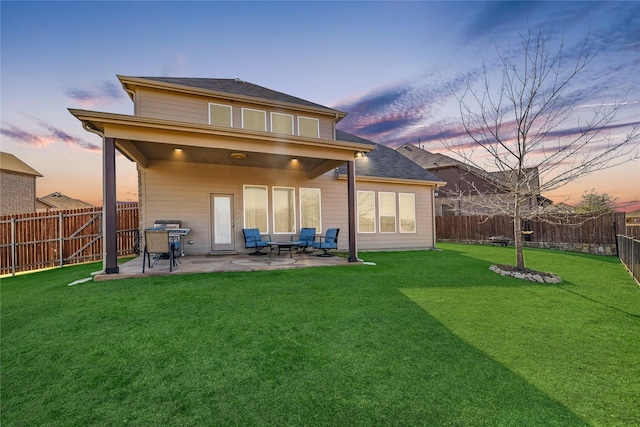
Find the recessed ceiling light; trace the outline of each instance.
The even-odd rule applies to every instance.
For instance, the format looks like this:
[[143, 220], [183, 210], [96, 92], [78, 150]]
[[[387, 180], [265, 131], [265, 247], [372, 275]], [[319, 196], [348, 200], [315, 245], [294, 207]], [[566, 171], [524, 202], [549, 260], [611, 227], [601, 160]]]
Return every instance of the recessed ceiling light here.
[[246, 159], [247, 157], [248, 156], [244, 153], [231, 153], [230, 156], [231, 157], [235, 159]]

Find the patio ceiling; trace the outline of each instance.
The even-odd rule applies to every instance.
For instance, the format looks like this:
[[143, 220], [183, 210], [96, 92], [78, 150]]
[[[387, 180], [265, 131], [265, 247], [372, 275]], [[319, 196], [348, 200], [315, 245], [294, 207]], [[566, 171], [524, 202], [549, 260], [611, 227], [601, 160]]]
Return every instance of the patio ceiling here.
[[[153, 161], [175, 161], [303, 171], [310, 178], [316, 177], [354, 159], [357, 152], [369, 152], [373, 147], [369, 144], [273, 134], [268, 132], [256, 132], [233, 128], [221, 128], [203, 124], [179, 122], [135, 116], [70, 109], [69, 111], [82, 122], [86, 130], [108, 137], [115, 138], [117, 149], [131, 160], [146, 168]], [[240, 156], [231, 156], [238, 152]]]

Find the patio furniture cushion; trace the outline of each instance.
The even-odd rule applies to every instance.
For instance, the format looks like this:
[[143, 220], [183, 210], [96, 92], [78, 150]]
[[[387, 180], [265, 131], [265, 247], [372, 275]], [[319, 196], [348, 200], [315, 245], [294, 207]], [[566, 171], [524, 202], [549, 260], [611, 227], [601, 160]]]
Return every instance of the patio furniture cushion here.
[[319, 241], [314, 241], [313, 244], [314, 249], [319, 249], [323, 250], [323, 254], [318, 255], [321, 256], [332, 256], [327, 252], [332, 249], [337, 249], [339, 229], [335, 228], [331, 228], [327, 230], [326, 235], [321, 237]]
[[[305, 249], [309, 247], [313, 247], [314, 242], [316, 233], [316, 228], [301, 228], [299, 236], [292, 236], [290, 241], [295, 241], [299, 242], [298, 247]], [[307, 252], [303, 250], [305, 253]]]

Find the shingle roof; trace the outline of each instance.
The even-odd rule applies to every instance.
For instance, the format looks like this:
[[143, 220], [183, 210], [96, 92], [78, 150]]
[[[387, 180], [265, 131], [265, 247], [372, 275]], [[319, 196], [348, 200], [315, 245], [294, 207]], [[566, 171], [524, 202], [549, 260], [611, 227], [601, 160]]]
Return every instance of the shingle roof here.
[[0, 152], [0, 170], [2, 170], [25, 174], [29, 175], [33, 175], [37, 177], [41, 177], [44, 176], [32, 168], [12, 154]]
[[55, 192], [43, 197], [37, 199], [39, 201], [51, 207], [59, 210], [70, 209], [75, 209], [93, 207], [95, 206], [81, 200], [72, 198], [58, 192]]
[[309, 107], [318, 108], [334, 111], [338, 111], [322, 105], [266, 88], [243, 80], [237, 79], [199, 78], [149, 77], [136, 77], [136, 78], [196, 88], [201, 89], [214, 91], [273, 101], [290, 103]]
[[[374, 145], [376, 147], [366, 154], [366, 160], [355, 160], [356, 172], [356, 176], [364, 176], [386, 178], [441, 182], [444, 184], [444, 181], [432, 173], [426, 170], [416, 163], [392, 149], [387, 147], [342, 131], [336, 130], [336, 139], [342, 141], [362, 143]], [[343, 174], [347, 173], [346, 165], [339, 167], [339, 172]]]

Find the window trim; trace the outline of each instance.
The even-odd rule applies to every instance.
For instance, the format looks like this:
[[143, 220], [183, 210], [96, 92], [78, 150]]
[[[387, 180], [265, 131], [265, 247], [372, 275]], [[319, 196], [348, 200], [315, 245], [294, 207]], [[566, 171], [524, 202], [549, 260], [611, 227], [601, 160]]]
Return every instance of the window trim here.
[[[245, 107], [241, 108], [241, 125], [242, 129], [244, 129], [252, 131], [261, 131], [266, 132], [267, 130], [267, 122], [266, 113], [268, 113], [264, 110], [261, 110], [249, 108], [243, 108]], [[246, 129], [245, 126], [245, 119], [244, 115], [245, 111], [250, 111], [255, 112], [262, 113], [264, 120], [264, 127], [262, 130], [250, 129]]]
[[416, 193], [398, 193], [398, 202], [399, 202], [402, 195], [407, 196], [411, 196], [413, 203], [413, 221], [414, 227], [412, 231], [403, 231], [402, 226], [402, 212], [401, 203], [398, 204], [399, 232], [401, 233], [408, 234], [413, 234], [417, 233], [417, 226], [416, 203]]
[[[280, 134], [285, 135], [294, 135], [295, 130], [294, 127], [294, 116], [290, 114], [281, 113], [277, 112], [271, 112], [270, 115], [270, 128], [271, 132]], [[275, 116], [290, 117], [291, 131], [290, 133], [285, 133], [277, 132], [273, 130], [273, 120], [274, 116]]]
[[[272, 186], [272, 227], [274, 235], [279, 234], [277, 235], [295, 234], [297, 229], [296, 206], [296, 196], [295, 187], [281, 186]], [[276, 231], [276, 205], [275, 194], [277, 189], [286, 189], [292, 191], [292, 196], [293, 204], [291, 212], [293, 216], [293, 227], [291, 231]]]
[[304, 136], [300, 134], [300, 120], [302, 119], [315, 121], [317, 125], [316, 128], [316, 136], [311, 138], [319, 138], [320, 131], [319, 126], [319, 119], [310, 117], [301, 116], [297, 116], [297, 136], [310, 137], [312, 136]]
[[[376, 229], [376, 222], [377, 224], [376, 217], [377, 219], [376, 212], [376, 192], [367, 190], [357, 190], [356, 201], [357, 209], [358, 211], [356, 216], [357, 222], [357, 232], [363, 234], [375, 234], [377, 230]], [[360, 227], [359, 196], [360, 193], [369, 193], [373, 194], [373, 201], [372, 205], [373, 211], [373, 231], [361, 231]]]
[[266, 209], [265, 208], [266, 221], [265, 221], [267, 229], [265, 232], [260, 231], [260, 234], [269, 234], [268, 208], [269, 207], [268, 198], [268, 186], [264, 185], [244, 184], [243, 187], [243, 193], [242, 197], [243, 207], [243, 228], [249, 228], [247, 225], [246, 214], [247, 210], [246, 209], [246, 191], [247, 187], [261, 188], [265, 189], [265, 199], [264, 201]]
[[318, 194], [319, 204], [318, 203], [319, 211], [319, 227], [316, 227], [316, 234], [322, 234], [322, 192], [320, 188], [303, 187], [299, 187], [299, 199], [300, 221], [300, 228], [304, 227], [303, 220], [303, 213], [302, 194], [303, 190], [312, 190]]
[[212, 102], [208, 102], [208, 124], [214, 126], [221, 126], [219, 125], [215, 125], [211, 123], [211, 106], [213, 105], [221, 107], [225, 107], [229, 109], [229, 112], [230, 122], [227, 127], [233, 127], [233, 109], [231, 105], [221, 104]]
[[[384, 234], [391, 234], [396, 233], [398, 229], [397, 222], [398, 214], [397, 209], [398, 209], [396, 197], [396, 192], [384, 192], [380, 191], [382, 192], [378, 192], [378, 214], [377, 216], [379, 233]], [[394, 207], [393, 205], [394, 231], [383, 231], [382, 222], [382, 218], [390, 218], [390, 215], [382, 215], [382, 210], [381, 206], [382, 202], [382, 194], [387, 195], [392, 195], [393, 197]]]

